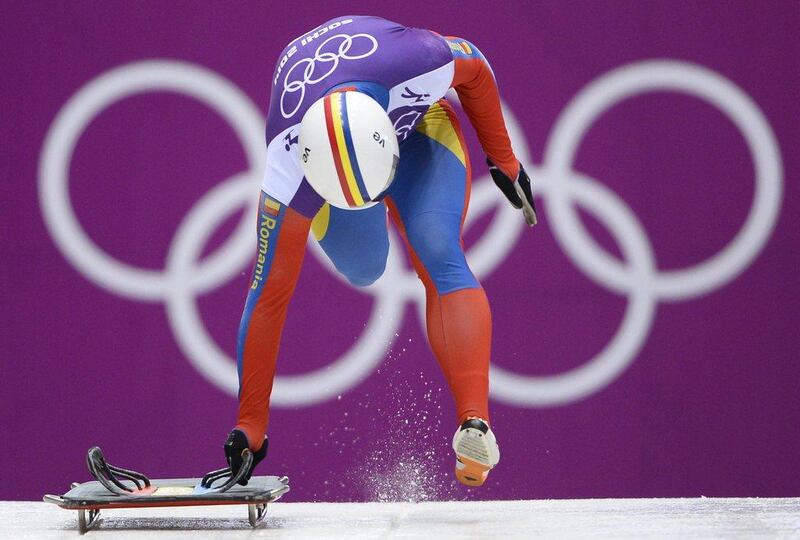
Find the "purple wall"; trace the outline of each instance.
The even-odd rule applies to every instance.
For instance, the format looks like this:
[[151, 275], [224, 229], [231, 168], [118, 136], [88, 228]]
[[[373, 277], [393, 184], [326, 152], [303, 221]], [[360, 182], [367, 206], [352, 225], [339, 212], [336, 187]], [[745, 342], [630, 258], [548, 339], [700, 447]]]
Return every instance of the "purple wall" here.
[[[451, 481], [452, 406], [416, 315], [420, 289], [409, 280], [409, 265], [402, 254], [379, 286], [365, 293], [346, 286], [309, 253], [285, 331], [280, 368], [283, 377], [316, 373], [333, 394], [311, 380], [311, 390], [290, 391], [310, 378], [282, 379], [281, 401], [306, 400], [272, 410], [271, 456], [260, 472], [291, 476], [291, 500], [684, 496], [783, 496], [800, 494], [799, 283], [800, 195], [797, 186], [800, 113], [800, 13], [795, 2], [700, 4], [656, 2], [457, 4], [435, 8], [417, 0], [390, 4], [376, 15], [469, 38], [489, 57], [520, 134], [514, 139], [540, 190], [543, 224], [525, 231], [487, 182], [478, 146], [469, 132], [475, 172], [473, 223], [466, 236], [472, 259], [492, 301], [495, 329], [493, 393], [493, 420], [504, 457], [484, 489], [470, 492]], [[334, 15], [375, 11], [375, 2], [351, 2], [340, 8], [330, 3], [221, 4], [48, 2], [5, 6], [2, 27], [2, 313], [0, 361], [2, 436], [0, 499], [35, 499], [87, 477], [82, 458], [89, 445], [101, 444], [111, 461], [157, 475], [197, 475], [221, 465], [221, 444], [235, 417], [231, 357], [254, 246], [254, 232], [235, 233], [245, 198], [261, 176], [228, 119], [185, 92], [205, 93], [238, 124], [254, 155], [259, 153], [272, 64], [287, 40]], [[88, 110], [115, 88], [129, 93], [94, 115]], [[395, 431], [407, 419], [419, 426], [419, 441], [401, 440]], [[72, 155], [66, 137], [83, 122]], [[132, 64], [158, 58], [172, 64]], [[87, 251], [78, 239], [90, 239], [95, 251]], [[195, 363], [220, 373], [203, 375]], [[192, 327], [196, 304], [200, 328]]]

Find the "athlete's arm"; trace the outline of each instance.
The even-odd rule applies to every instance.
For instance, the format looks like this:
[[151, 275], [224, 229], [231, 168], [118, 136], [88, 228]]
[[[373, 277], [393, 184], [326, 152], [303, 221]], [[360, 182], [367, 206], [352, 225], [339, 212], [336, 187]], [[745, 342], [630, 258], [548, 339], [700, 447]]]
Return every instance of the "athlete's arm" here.
[[519, 171], [519, 162], [514, 155], [502, 113], [498, 88], [492, 71], [484, 56], [471, 42], [458, 38], [446, 37], [454, 59], [454, 78], [452, 84], [487, 156], [503, 173], [515, 179]]
[[[246, 444], [260, 462], [266, 453], [265, 434], [269, 417], [269, 404], [280, 341], [289, 302], [295, 288], [302, 264], [311, 220], [262, 192], [259, 203], [257, 232], [258, 246], [255, 265], [239, 330], [237, 345], [237, 355], [239, 378], [239, 406], [236, 426], [225, 448], [228, 461], [235, 473], [241, 465], [240, 454]], [[238, 429], [245, 437], [234, 436]]]
[[454, 60], [454, 76], [452, 84], [486, 154], [491, 174], [495, 183], [515, 207], [523, 210], [528, 225], [535, 225], [537, 218], [529, 178], [514, 154], [503, 117], [498, 88], [491, 68], [482, 53], [471, 43], [460, 38], [446, 37]]

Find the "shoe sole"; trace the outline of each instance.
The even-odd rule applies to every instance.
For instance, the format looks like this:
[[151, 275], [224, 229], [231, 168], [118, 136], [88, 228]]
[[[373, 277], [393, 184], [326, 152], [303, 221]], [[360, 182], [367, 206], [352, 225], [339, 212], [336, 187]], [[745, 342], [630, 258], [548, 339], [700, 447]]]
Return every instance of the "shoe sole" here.
[[481, 486], [485, 481], [492, 467], [487, 463], [489, 454], [489, 451], [484, 440], [484, 434], [478, 430], [467, 428], [464, 433], [455, 450], [457, 460], [455, 473], [456, 477], [462, 484], [474, 487]]

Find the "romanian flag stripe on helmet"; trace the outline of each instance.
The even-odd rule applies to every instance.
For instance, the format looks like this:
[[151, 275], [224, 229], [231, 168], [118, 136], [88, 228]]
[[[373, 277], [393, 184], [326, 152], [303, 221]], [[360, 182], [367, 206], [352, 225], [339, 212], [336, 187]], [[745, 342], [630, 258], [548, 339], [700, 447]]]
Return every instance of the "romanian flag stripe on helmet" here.
[[369, 200], [361, 176], [349, 131], [349, 126], [346, 121], [346, 112], [343, 100], [344, 94], [340, 92], [334, 92], [324, 98], [325, 119], [329, 142], [340, 185], [348, 205], [352, 206], [361, 206], [365, 204], [365, 200]]
[[331, 97], [333, 95], [329, 95], [324, 98], [324, 107], [326, 126], [328, 134], [328, 139], [331, 146], [332, 154], [340, 185], [348, 206], [354, 206], [355, 204], [346, 180], [343, 170], [335, 133], [333, 116], [332, 112]]
[[359, 166], [357, 156], [354, 145], [348, 117], [346, 93], [343, 92], [339, 94], [341, 96], [343, 133], [344, 133], [346, 146], [352, 168], [354, 178], [363, 202], [369, 200], [369, 195], [361, 174], [361, 170]]

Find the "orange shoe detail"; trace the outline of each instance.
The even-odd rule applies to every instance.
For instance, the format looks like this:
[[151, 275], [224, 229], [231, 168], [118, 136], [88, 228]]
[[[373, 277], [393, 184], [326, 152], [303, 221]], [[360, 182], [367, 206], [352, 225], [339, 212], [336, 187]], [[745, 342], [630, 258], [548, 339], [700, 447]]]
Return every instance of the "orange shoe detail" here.
[[465, 485], [472, 487], [477, 487], [483, 485], [491, 468], [486, 465], [462, 456], [458, 456], [455, 471], [455, 475], [458, 481]]

